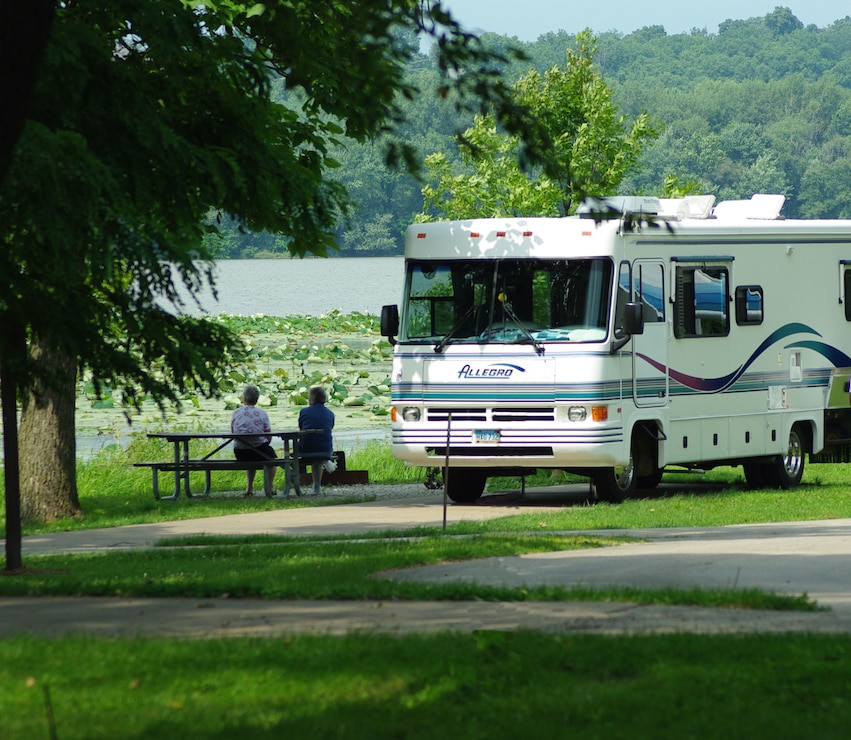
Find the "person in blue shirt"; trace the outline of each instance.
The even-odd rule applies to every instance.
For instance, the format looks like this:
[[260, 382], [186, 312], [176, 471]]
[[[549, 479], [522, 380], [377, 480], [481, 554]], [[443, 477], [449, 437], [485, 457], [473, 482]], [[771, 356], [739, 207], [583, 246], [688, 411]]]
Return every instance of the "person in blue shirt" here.
[[[333, 451], [333, 441], [332, 432], [335, 420], [334, 413], [326, 407], [327, 395], [324, 389], [320, 386], [314, 386], [309, 389], [308, 398], [309, 405], [300, 411], [298, 419], [299, 430], [320, 430], [320, 433], [310, 434], [301, 438], [299, 442], [299, 450], [301, 454], [309, 453], [313, 456], [312, 472], [314, 493], [318, 494], [320, 490], [322, 475], [325, 470], [332, 474], [336, 468], [336, 464], [332, 461]], [[327, 454], [326, 458], [317, 453]]]

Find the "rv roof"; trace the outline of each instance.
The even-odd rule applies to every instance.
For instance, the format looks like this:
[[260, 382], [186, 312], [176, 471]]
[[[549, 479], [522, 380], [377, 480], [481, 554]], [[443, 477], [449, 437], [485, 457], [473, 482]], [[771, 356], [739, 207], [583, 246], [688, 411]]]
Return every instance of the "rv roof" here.
[[580, 217], [601, 220], [616, 219], [626, 215], [641, 215], [656, 216], [667, 220], [706, 219], [713, 218], [721, 220], [753, 219], [768, 220], [778, 220], [786, 196], [778, 194], [755, 194], [748, 200], [723, 201], [714, 206], [715, 195], [694, 195], [676, 199], [662, 199], [646, 196], [618, 196], [595, 199], [585, 199], [577, 211]]
[[737, 218], [774, 220], [778, 218], [786, 197], [779, 194], [754, 194], [750, 200], [722, 201], [714, 208], [714, 216], [719, 219], [726, 218]]

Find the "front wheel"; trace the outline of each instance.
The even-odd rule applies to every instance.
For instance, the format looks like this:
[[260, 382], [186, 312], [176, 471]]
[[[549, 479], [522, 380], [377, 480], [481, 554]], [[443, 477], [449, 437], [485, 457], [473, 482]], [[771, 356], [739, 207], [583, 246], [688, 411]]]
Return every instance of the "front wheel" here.
[[654, 468], [650, 474], [646, 475], [639, 475], [637, 478], [637, 488], [644, 490], [651, 490], [656, 488], [662, 480], [663, 474], [663, 470], [659, 468]]
[[620, 467], [602, 469], [593, 475], [593, 480], [597, 498], [612, 503], [620, 503], [627, 497], [633, 494], [637, 487], [638, 476], [634, 464], [633, 457], [630, 457], [628, 464]]
[[457, 503], [472, 503], [479, 499], [484, 492], [487, 476], [486, 471], [472, 468], [449, 468], [444, 483], [446, 494], [451, 500]]

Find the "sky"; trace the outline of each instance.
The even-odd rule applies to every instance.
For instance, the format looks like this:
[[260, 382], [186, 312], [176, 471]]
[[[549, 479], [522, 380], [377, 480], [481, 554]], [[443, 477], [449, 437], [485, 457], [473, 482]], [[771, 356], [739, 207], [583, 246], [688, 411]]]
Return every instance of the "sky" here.
[[719, 24], [728, 19], [738, 20], [765, 16], [779, 6], [788, 8], [805, 25], [824, 27], [851, 14], [851, 3], [845, 0], [706, 0], [697, 3], [686, 0], [607, 0], [603, 2], [592, 2], [587, 6], [583, 3], [564, 0], [522, 0], [516, 3], [505, 0], [443, 0], [458, 21], [469, 30], [477, 32], [492, 32], [530, 42], [547, 32], [563, 30], [572, 34], [589, 27], [596, 34], [615, 30], [625, 35], [646, 26], [663, 25], [669, 35], [689, 32], [696, 28], [715, 34]]

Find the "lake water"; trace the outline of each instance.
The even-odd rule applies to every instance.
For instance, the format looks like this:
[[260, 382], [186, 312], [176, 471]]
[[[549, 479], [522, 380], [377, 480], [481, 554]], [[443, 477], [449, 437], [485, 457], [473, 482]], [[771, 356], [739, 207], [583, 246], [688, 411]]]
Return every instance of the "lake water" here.
[[[200, 294], [200, 309], [192, 302], [187, 302], [185, 311], [197, 315], [205, 312], [215, 315], [219, 314], [284, 316], [289, 315], [321, 315], [335, 308], [347, 314], [355, 311], [377, 315], [385, 304], [399, 304], [402, 294], [405, 260], [401, 257], [279, 259], [259, 260], [224, 260], [216, 263], [215, 276], [218, 300], [208, 290]], [[339, 429], [335, 431], [335, 443], [338, 449], [351, 451], [371, 439], [389, 439], [389, 426], [363, 429]], [[78, 456], [84, 459], [104, 445], [104, 437], [78, 434], [77, 440]]]
[[271, 316], [300, 315], [321, 315], [335, 308], [345, 313], [356, 311], [378, 315], [383, 305], [400, 303], [403, 288], [404, 260], [400, 257], [278, 259], [260, 260], [225, 260], [217, 262], [215, 273], [218, 302], [209, 290], [200, 295], [201, 309], [196, 309], [193, 303], [187, 303], [187, 312], [198, 313], [249, 315], [263, 314]]
[[[187, 303], [186, 311], [197, 315], [202, 313], [219, 314], [284, 316], [289, 315], [320, 315], [336, 308], [346, 314], [355, 311], [379, 315], [382, 305], [400, 303], [403, 285], [404, 259], [399, 257], [281, 259], [259, 260], [225, 260], [216, 262], [217, 301], [209, 290], [199, 295], [201, 308], [196, 309], [194, 303]], [[373, 438], [386, 439], [389, 433], [387, 428], [362, 430], [338, 430], [336, 441], [340, 449], [350, 450]], [[105, 444], [103, 436], [81, 435], [77, 437], [78, 456], [84, 458]], [[4, 456], [0, 446], [0, 460]]]

